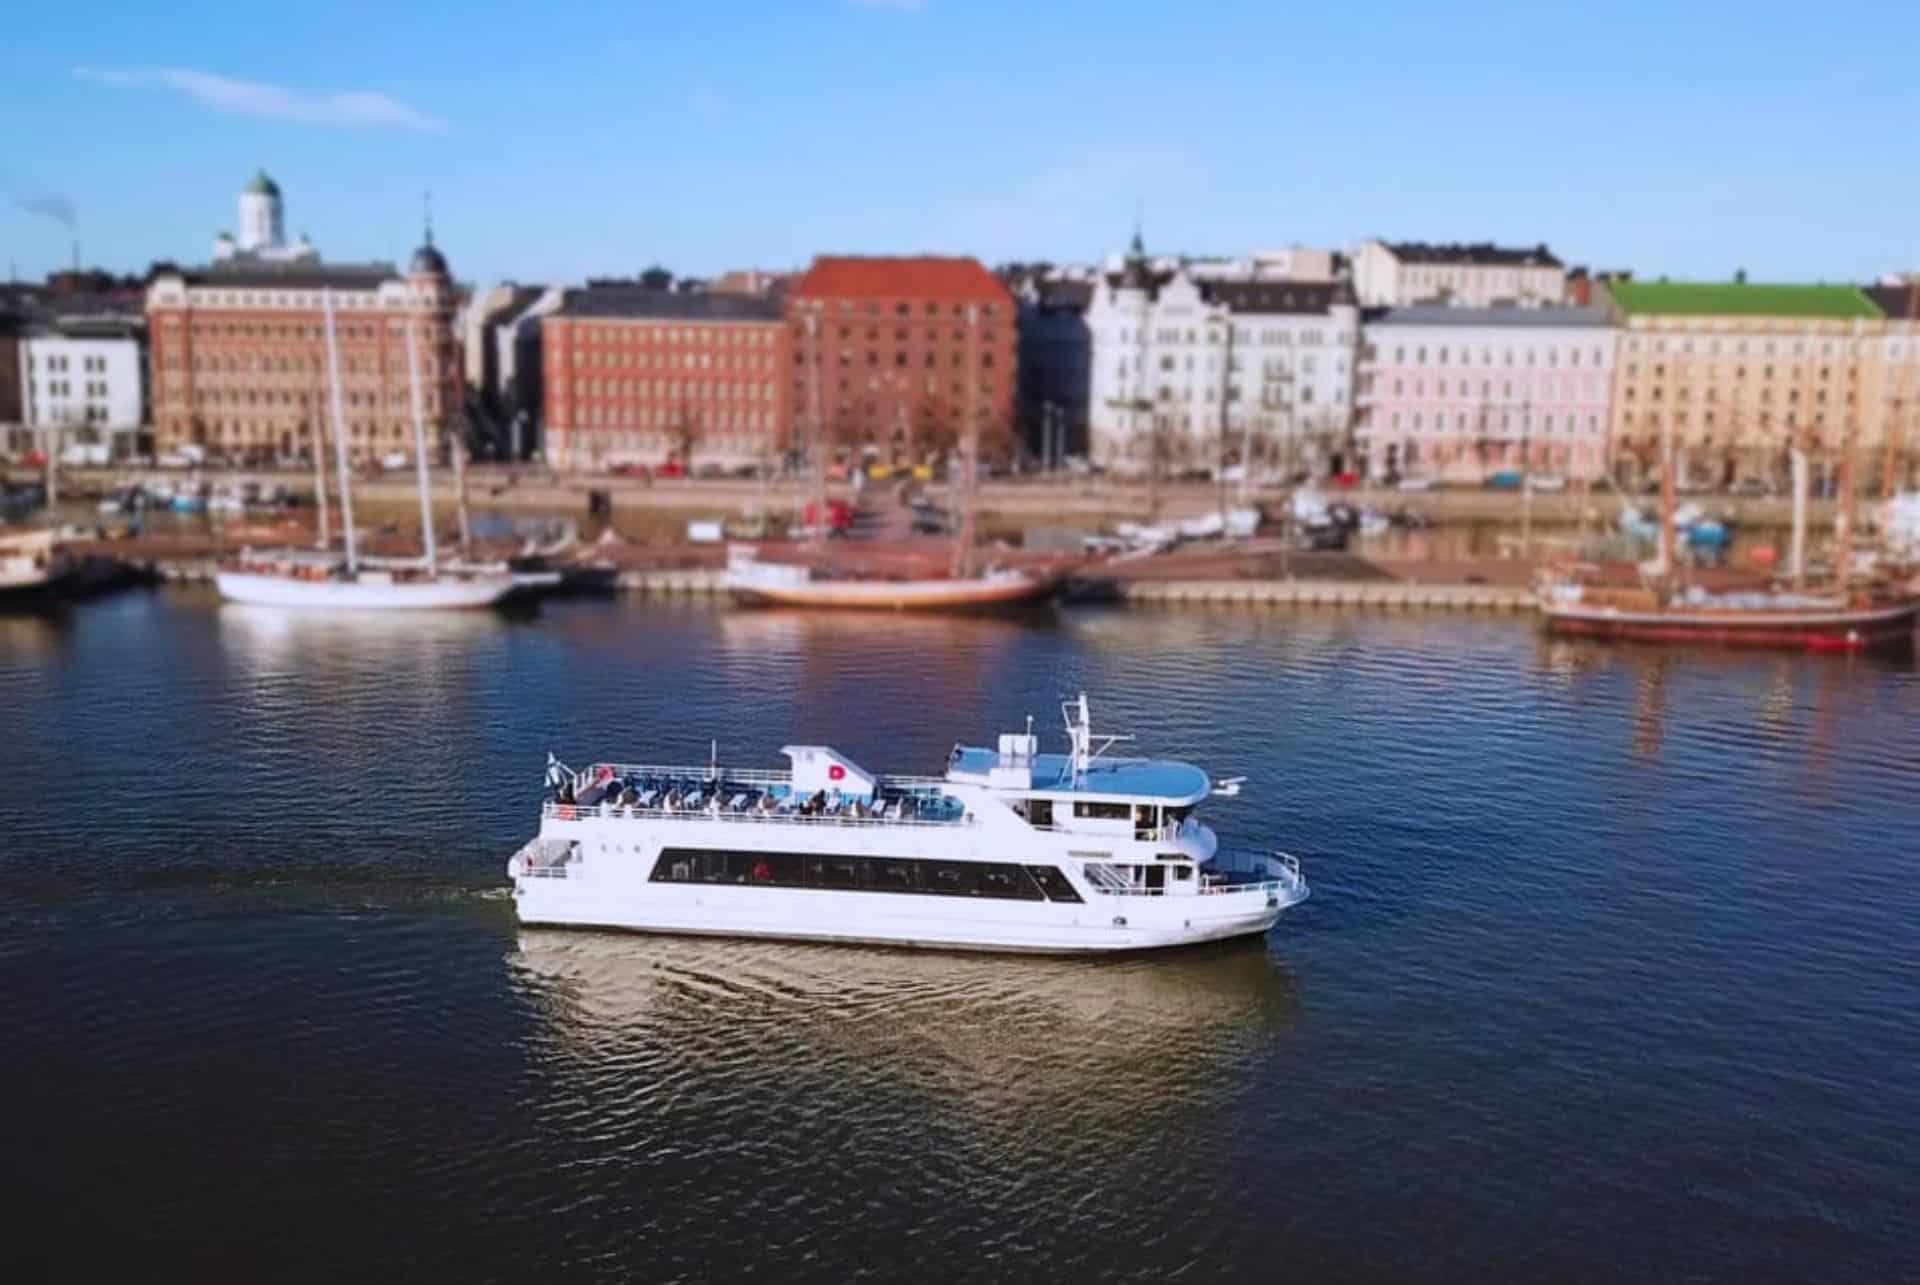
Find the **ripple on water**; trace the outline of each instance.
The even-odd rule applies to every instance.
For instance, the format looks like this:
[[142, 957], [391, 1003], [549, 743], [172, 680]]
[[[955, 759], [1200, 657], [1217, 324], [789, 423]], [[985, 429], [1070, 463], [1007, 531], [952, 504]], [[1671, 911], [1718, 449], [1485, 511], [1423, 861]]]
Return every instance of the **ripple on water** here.
[[[1920, 690], [1912, 665], [1569, 645], [1508, 619], [1320, 613], [1083, 611], [982, 622], [738, 612], [677, 604], [559, 604], [535, 617], [359, 622], [233, 611], [191, 592], [118, 597], [57, 619], [0, 617], [0, 954], [15, 981], [0, 996], [17, 1088], [10, 1208], [39, 1233], [8, 1244], [32, 1275], [85, 1275], [133, 1253], [221, 1276], [436, 1275], [486, 1281], [567, 1273], [624, 1279], [1086, 1276], [1378, 1278], [1900, 1277], [1917, 1250], [1904, 1199], [1920, 1052], [1914, 987]], [[637, 757], [770, 764], [782, 743], [827, 741], [889, 770], [937, 769], [952, 742], [1036, 722], [1057, 745], [1057, 700], [1085, 688], [1101, 724], [1250, 783], [1245, 796], [1208, 804], [1224, 844], [1300, 852], [1316, 893], [1264, 943], [1148, 959], [1057, 961], [517, 930], [501, 867], [527, 830], [544, 755]]]

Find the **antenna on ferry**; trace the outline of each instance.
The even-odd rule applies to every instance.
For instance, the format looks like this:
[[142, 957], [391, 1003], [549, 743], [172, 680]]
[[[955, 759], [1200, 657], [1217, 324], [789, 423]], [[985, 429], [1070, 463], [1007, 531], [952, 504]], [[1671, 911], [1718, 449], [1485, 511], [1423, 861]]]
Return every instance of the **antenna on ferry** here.
[[1092, 762], [1101, 753], [1118, 743], [1133, 739], [1127, 735], [1106, 735], [1098, 748], [1094, 747], [1088, 698], [1083, 690], [1075, 701], [1065, 702], [1062, 707], [1071, 746], [1069, 766], [1075, 785], [1082, 784]]
[[719, 776], [717, 764], [717, 737], [710, 741], [710, 752], [709, 781], [717, 781]]

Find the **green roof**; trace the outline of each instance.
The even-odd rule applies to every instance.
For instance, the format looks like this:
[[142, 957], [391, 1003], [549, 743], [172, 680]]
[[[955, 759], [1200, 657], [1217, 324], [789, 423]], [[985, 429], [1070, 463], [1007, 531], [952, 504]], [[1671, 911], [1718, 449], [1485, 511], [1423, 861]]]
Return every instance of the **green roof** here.
[[1686, 283], [1624, 281], [1611, 283], [1608, 288], [1617, 304], [1629, 314], [1666, 315], [1725, 315], [1835, 319], [1881, 319], [1885, 314], [1864, 292], [1852, 286], [1755, 284], [1726, 282]]
[[272, 196], [276, 198], [280, 196], [280, 190], [275, 182], [261, 168], [243, 189], [246, 193]]

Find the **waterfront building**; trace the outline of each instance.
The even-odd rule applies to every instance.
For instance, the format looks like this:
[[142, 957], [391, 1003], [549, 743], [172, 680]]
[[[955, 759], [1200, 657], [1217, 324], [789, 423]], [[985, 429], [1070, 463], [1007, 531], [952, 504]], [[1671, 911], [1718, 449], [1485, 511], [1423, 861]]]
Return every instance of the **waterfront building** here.
[[1869, 419], [1878, 423], [1869, 433], [1879, 444], [1879, 454], [1871, 471], [1876, 480], [1891, 476], [1897, 488], [1910, 489], [1915, 485], [1914, 464], [1920, 449], [1920, 274], [1907, 277], [1892, 276], [1865, 291], [1888, 318], [1880, 346], [1881, 369], [1877, 396], [1869, 409]]
[[[189, 443], [238, 459], [303, 456], [329, 427], [324, 295], [333, 298], [347, 440], [355, 458], [413, 452], [406, 331], [415, 330], [429, 440], [440, 444], [449, 433], [465, 431], [464, 398], [454, 325], [456, 298], [449, 269], [429, 230], [404, 272], [387, 263], [339, 264], [306, 257], [273, 257], [240, 252], [201, 268], [158, 267], [146, 291], [150, 384], [156, 447], [161, 453]], [[278, 203], [278, 188], [259, 196]]]
[[[1329, 282], [1341, 279], [1348, 267], [1344, 256], [1333, 250], [1295, 245], [1279, 249], [1261, 250], [1238, 256], [1175, 254], [1149, 254], [1146, 259], [1149, 272], [1169, 276], [1182, 271], [1195, 280], [1240, 280]], [[1097, 268], [1056, 269], [1056, 275], [1069, 275], [1089, 281], [1124, 271], [1133, 250], [1110, 252]]]
[[544, 444], [549, 462], [562, 468], [595, 469], [617, 464], [718, 463], [729, 466], [766, 461], [780, 450], [790, 419], [787, 334], [779, 301], [748, 295], [694, 293], [623, 285], [565, 291], [558, 306], [537, 321], [544, 369]]
[[523, 422], [508, 388], [518, 354], [513, 344], [500, 344], [498, 334], [547, 292], [541, 287], [505, 282], [475, 290], [463, 301], [456, 317], [476, 455], [485, 459], [520, 459], [529, 448], [533, 435], [529, 426], [536, 415]]
[[545, 420], [545, 367], [542, 348], [542, 320], [557, 311], [565, 301], [566, 287], [552, 286], [543, 289], [520, 311], [493, 327], [490, 342], [495, 351], [498, 413], [508, 424], [510, 459], [525, 459], [544, 449], [543, 427]]
[[710, 293], [761, 296], [774, 296], [784, 291], [794, 274], [757, 269], [729, 270], [705, 283], [704, 289]]
[[1374, 476], [1414, 476], [1477, 484], [1492, 473], [1519, 467], [1590, 480], [1607, 474], [1611, 390], [1618, 333], [1606, 308], [1472, 308], [1425, 305], [1368, 312], [1362, 323], [1356, 409], [1359, 450]]
[[831, 443], [893, 446], [916, 457], [953, 445], [961, 435], [969, 406], [986, 439], [1013, 432], [1018, 338], [1013, 295], [974, 258], [820, 256], [784, 293], [791, 354], [789, 396], [803, 433], [817, 422]]
[[1344, 468], [1350, 455], [1353, 358], [1358, 335], [1358, 313], [1345, 282], [1196, 278], [1184, 268], [1154, 268], [1137, 234], [1120, 270], [1098, 281], [1086, 314], [1091, 340], [1090, 438], [1094, 462], [1116, 472], [1134, 474], [1212, 466], [1227, 458], [1244, 459], [1257, 471], [1289, 473]]
[[22, 423], [35, 434], [57, 426], [64, 445], [109, 447], [116, 456], [131, 453], [146, 416], [145, 326], [141, 317], [103, 312], [95, 315], [66, 314], [27, 332], [17, 339], [22, 382]]
[[214, 238], [211, 257], [215, 262], [238, 261], [316, 263], [321, 256], [303, 234], [294, 244], [288, 244], [285, 237], [284, 207], [280, 187], [262, 169], [241, 190], [238, 200], [238, 235], [222, 230]]
[[7, 438], [0, 445], [9, 451], [26, 448], [24, 436], [18, 443], [14, 440], [19, 428], [24, 422], [25, 373], [21, 346], [26, 327], [24, 317], [0, 305], [0, 429], [6, 430]]
[[1622, 322], [1611, 432], [1616, 474], [1625, 483], [1656, 475], [1663, 434], [1672, 432], [1680, 484], [1716, 486], [1751, 478], [1782, 484], [1787, 474], [1787, 448], [1796, 439], [1811, 450], [1816, 481], [1830, 475], [1849, 429], [1858, 449], [1878, 447], [1886, 417], [1880, 387], [1887, 332], [1885, 313], [1865, 292], [1854, 286], [1641, 282], [1619, 281], [1609, 287]]
[[1029, 453], [1043, 464], [1056, 464], [1067, 455], [1086, 455], [1091, 377], [1092, 342], [1086, 315], [1095, 289], [1089, 280], [1038, 275], [1025, 278], [1014, 288], [1018, 299], [1018, 418], [1022, 439]]
[[1375, 238], [1363, 241], [1351, 255], [1351, 273], [1356, 296], [1362, 307], [1401, 307], [1426, 303], [1468, 307], [1547, 307], [1561, 304], [1567, 295], [1565, 265], [1545, 246], [1508, 248], [1488, 243], [1460, 243], [1390, 242]]

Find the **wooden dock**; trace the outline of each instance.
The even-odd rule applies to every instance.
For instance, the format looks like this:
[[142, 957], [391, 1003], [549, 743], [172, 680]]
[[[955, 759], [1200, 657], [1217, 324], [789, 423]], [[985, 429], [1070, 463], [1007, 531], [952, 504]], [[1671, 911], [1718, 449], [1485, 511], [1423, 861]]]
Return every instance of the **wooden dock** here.
[[[1533, 592], [1522, 587], [1473, 584], [1425, 584], [1389, 579], [1372, 580], [1215, 578], [1114, 580], [1101, 595], [1102, 600], [1124, 605], [1157, 608], [1204, 606], [1341, 608], [1359, 610], [1515, 613], [1535, 610]], [[691, 569], [636, 569], [620, 572], [614, 582], [618, 591], [643, 597], [696, 598], [723, 596], [726, 592], [724, 571], [695, 568]], [[212, 583], [217, 561], [206, 556], [123, 560], [136, 572], [166, 583]]]
[[1113, 588], [1117, 599], [1130, 605], [1155, 606], [1198, 605], [1231, 605], [1272, 607], [1327, 607], [1356, 609], [1515, 612], [1534, 610], [1534, 598], [1530, 589], [1489, 585], [1421, 584], [1400, 581], [1269, 580], [1223, 579], [1215, 580], [1143, 580], [1119, 583]]

